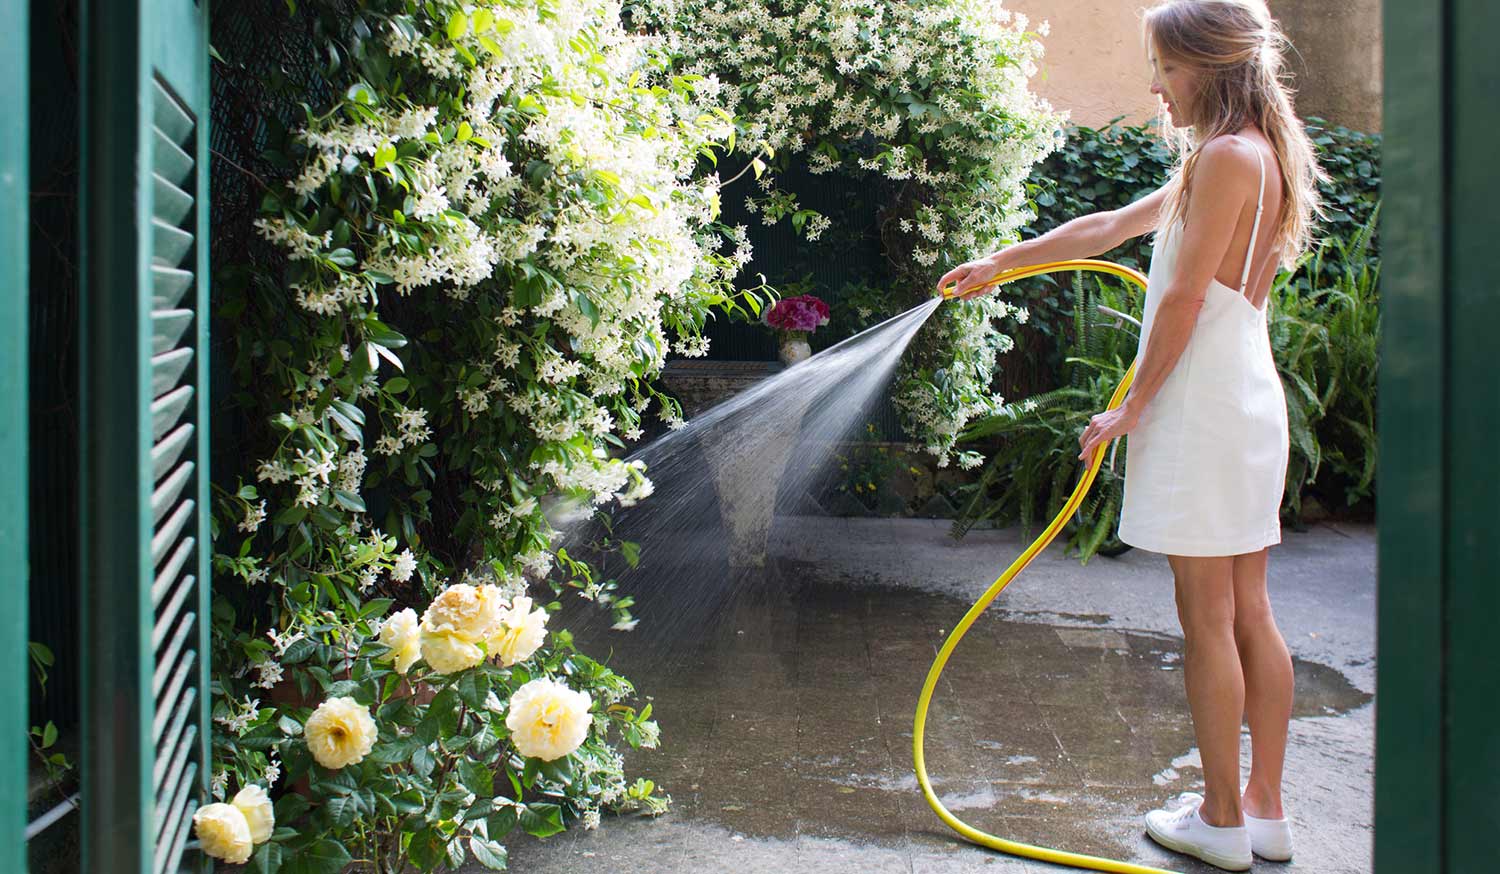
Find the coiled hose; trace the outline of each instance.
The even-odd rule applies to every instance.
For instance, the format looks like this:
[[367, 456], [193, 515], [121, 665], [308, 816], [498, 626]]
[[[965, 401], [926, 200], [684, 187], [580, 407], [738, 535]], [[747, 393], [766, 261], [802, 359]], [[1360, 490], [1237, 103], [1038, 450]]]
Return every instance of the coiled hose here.
[[[916, 775], [926, 801], [941, 820], [964, 838], [978, 845], [1013, 855], [1067, 866], [1121, 874], [1173, 874], [1163, 869], [1027, 844], [990, 835], [963, 822], [944, 806], [933, 789], [925, 767], [924, 738], [929, 705], [938, 680], [949, 658], [964, 635], [983, 612], [1018, 574], [1049, 545], [1076, 511], [1089, 491], [1101, 465], [1107, 443], [1099, 445], [1068, 501], [1047, 527], [983, 594], [956, 625], [937, 654], [921, 690], [914, 719], [913, 756]], [[983, 287], [995, 286], [1032, 276], [1061, 271], [1091, 271], [1115, 275], [1146, 289], [1146, 278], [1139, 271], [1111, 262], [1092, 259], [1076, 259], [1040, 264], [1003, 272], [985, 283]], [[1123, 400], [1135, 376], [1136, 362], [1132, 363], [1109, 401], [1108, 409], [1116, 408]], [[943, 289], [942, 296], [948, 299], [955, 297], [951, 289]]]

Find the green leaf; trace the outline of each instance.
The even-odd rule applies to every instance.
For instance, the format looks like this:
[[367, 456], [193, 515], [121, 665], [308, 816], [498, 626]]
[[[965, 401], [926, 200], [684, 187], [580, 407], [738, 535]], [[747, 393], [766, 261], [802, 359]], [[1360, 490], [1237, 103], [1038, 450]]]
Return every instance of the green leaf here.
[[635, 568], [638, 566], [640, 554], [640, 547], [639, 543], [628, 541], [621, 541], [621, 551], [623, 556], [631, 568]]
[[283, 845], [274, 841], [268, 841], [256, 847], [249, 863], [249, 869], [256, 874], [277, 874], [281, 869], [283, 861]]
[[343, 845], [331, 839], [321, 839], [294, 853], [290, 859], [286, 859], [281, 870], [284, 874], [340, 874], [353, 859]]
[[300, 817], [312, 807], [310, 803], [303, 795], [296, 793], [290, 793], [277, 800], [274, 805], [275, 822], [291, 822]]
[[480, 798], [485, 798], [493, 796], [493, 772], [483, 763], [466, 757], [460, 760], [458, 768], [460, 777], [466, 788]]
[[393, 144], [388, 143], [381, 146], [376, 150], [373, 160], [375, 169], [381, 169], [393, 163], [397, 157], [397, 150]]
[[477, 710], [483, 710], [490, 688], [490, 679], [483, 671], [475, 670], [470, 670], [461, 675], [454, 687], [460, 699], [472, 709]]
[[338, 504], [346, 509], [356, 512], [363, 513], [368, 511], [362, 498], [352, 493], [346, 491], [335, 489], [333, 493], [335, 500]]
[[460, 11], [452, 13], [447, 23], [446, 30], [447, 35], [450, 40], [457, 40], [469, 31], [469, 19], [467, 15]]
[[338, 829], [345, 829], [353, 823], [359, 807], [356, 797], [352, 795], [336, 796], [327, 800], [323, 809], [327, 814], [329, 822]]
[[559, 805], [553, 803], [537, 802], [526, 805], [519, 818], [520, 825], [525, 832], [539, 838], [547, 837], [565, 830]]
[[492, 840], [487, 840], [475, 835], [470, 838], [469, 848], [476, 860], [490, 870], [501, 871], [506, 870], [508, 863], [508, 852], [504, 846]]
[[408, 847], [408, 855], [411, 862], [423, 871], [432, 871], [446, 856], [447, 839], [431, 825], [413, 834]]
[[360, 105], [374, 105], [377, 101], [376, 92], [367, 84], [363, 82], [357, 82], [347, 89], [345, 95], [346, 99]]
[[486, 818], [487, 832], [491, 840], [498, 840], [506, 836], [518, 824], [518, 815], [515, 807], [507, 806], [496, 812]]
[[377, 745], [371, 753], [371, 759], [380, 764], [395, 764], [412, 760], [415, 768], [415, 759], [418, 752], [426, 746], [420, 739], [408, 737], [383, 744]]

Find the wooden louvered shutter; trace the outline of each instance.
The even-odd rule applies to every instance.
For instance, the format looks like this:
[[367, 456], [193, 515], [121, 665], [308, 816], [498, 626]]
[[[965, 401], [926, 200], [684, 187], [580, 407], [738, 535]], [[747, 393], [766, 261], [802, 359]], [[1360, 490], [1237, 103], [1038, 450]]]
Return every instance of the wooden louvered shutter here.
[[93, 0], [85, 9], [82, 183], [83, 229], [81, 512], [84, 615], [83, 869], [128, 874], [203, 869], [201, 854], [187, 851], [193, 813], [206, 796], [209, 776], [208, 609], [209, 554], [207, 445], [208, 59], [206, 7], [195, 0]]

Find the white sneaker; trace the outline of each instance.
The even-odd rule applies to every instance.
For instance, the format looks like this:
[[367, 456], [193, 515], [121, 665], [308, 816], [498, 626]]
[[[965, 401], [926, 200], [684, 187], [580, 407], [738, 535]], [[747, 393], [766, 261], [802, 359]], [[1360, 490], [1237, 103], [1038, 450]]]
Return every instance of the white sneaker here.
[[1152, 811], [1145, 816], [1147, 834], [1162, 846], [1197, 858], [1222, 869], [1232, 871], [1245, 871], [1250, 869], [1252, 862], [1251, 838], [1246, 827], [1215, 827], [1204, 822], [1199, 813], [1204, 799], [1199, 793], [1187, 792], [1178, 796], [1179, 806], [1174, 810], [1160, 809]]
[[1261, 819], [1244, 812], [1243, 817], [1249, 834], [1253, 853], [1266, 860], [1281, 862], [1290, 861], [1292, 857], [1292, 839], [1289, 824], [1285, 818], [1275, 819]]

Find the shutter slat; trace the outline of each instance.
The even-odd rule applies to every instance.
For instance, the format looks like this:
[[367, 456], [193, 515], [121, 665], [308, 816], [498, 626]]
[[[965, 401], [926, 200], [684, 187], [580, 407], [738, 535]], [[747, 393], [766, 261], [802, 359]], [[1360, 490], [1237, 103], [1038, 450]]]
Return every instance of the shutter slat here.
[[150, 412], [152, 418], [153, 432], [152, 441], [160, 440], [177, 423], [193, 394], [193, 386], [185, 385], [151, 403]]
[[184, 499], [152, 539], [151, 549], [153, 566], [159, 565], [167, 550], [176, 540], [191, 519], [195, 505], [193, 499]]
[[187, 537], [179, 544], [166, 566], [161, 569], [156, 578], [152, 588], [153, 605], [159, 605], [170, 589], [187, 562], [194, 554], [195, 538]]
[[177, 349], [152, 357], [152, 397], [157, 398], [176, 386], [184, 374], [193, 357], [193, 350], [190, 346]]
[[[155, 874], [165, 874], [173, 868], [181, 859], [192, 822], [192, 816], [196, 811], [197, 807], [196, 803], [188, 803], [179, 816], [180, 822], [164, 850], [159, 849], [156, 861]], [[189, 781], [194, 774], [190, 772], [188, 776]]]
[[159, 649], [166, 632], [181, 609], [189, 594], [193, 593], [195, 589], [196, 577], [192, 575], [185, 576], [179, 585], [174, 588], [173, 593], [166, 605], [162, 607], [154, 626], [152, 641], [152, 650]]
[[153, 695], [159, 695], [172, 674], [178, 668], [192, 664], [196, 657], [196, 652], [185, 648], [190, 632], [195, 630], [194, 622], [197, 614], [189, 611], [178, 622], [170, 641], [164, 650], [158, 657], [158, 664], [153, 677]]
[[[160, 747], [153, 773], [153, 792], [156, 797], [163, 795], [172, 785], [167, 778], [169, 774], [180, 774], [182, 767], [191, 753], [196, 737], [197, 727], [174, 717]], [[186, 727], [185, 738], [183, 731]]]
[[152, 312], [152, 355], [159, 355], [173, 349], [178, 343], [187, 329], [193, 323], [193, 310], [181, 309], [157, 311]]
[[179, 187], [184, 183], [194, 167], [194, 160], [175, 143], [158, 127], [154, 127], [153, 170], [161, 177]]
[[[189, 685], [184, 689], [191, 666], [191, 658], [179, 664], [168, 685], [166, 693], [156, 697], [156, 711], [153, 721], [153, 744], [159, 743], [165, 727], [177, 707], [192, 707], [198, 693], [198, 688]], [[178, 703], [179, 695], [183, 700]]]
[[153, 280], [153, 291], [152, 306], [153, 310], [164, 310], [176, 308], [182, 300], [184, 293], [193, 285], [194, 273], [173, 267], [157, 265], [151, 267]]
[[153, 215], [158, 219], [175, 226], [180, 225], [192, 208], [194, 200], [192, 196], [159, 174], [153, 174]]
[[177, 773], [169, 774], [167, 787], [169, 794], [157, 796], [155, 807], [156, 819], [154, 824], [157, 837], [155, 866], [157, 870], [161, 870], [163, 862], [175, 858], [175, 854], [171, 853], [171, 840], [180, 826], [184, 815], [190, 807], [192, 780], [197, 770], [197, 762], [189, 762]]
[[182, 107], [171, 93], [158, 81], [153, 81], [154, 119], [156, 129], [172, 142], [182, 144], [191, 136], [194, 125], [193, 119]]
[[151, 505], [153, 515], [152, 525], [160, 524], [162, 518], [173, 505], [191, 479], [194, 466], [193, 461], [183, 461], [152, 494]]
[[194, 236], [190, 233], [172, 225], [153, 218], [152, 223], [153, 249], [153, 263], [161, 266], [175, 268], [180, 266], [193, 245]]
[[155, 445], [152, 449], [151, 456], [153, 472], [152, 481], [159, 480], [174, 464], [188, 445], [194, 430], [192, 423], [185, 423]]
[[[173, 714], [168, 728], [163, 737], [162, 749], [175, 749], [180, 746], [184, 748], [191, 747], [197, 732], [197, 725], [187, 721], [188, 708], [180, 708]], [[171, 758], [164, 755], [157, 755], [153, 771], [153, 783], [154, 791], [159, 794], [163, 786], [163, 782]], [[184, 744], [183, 737], [184, 731], [188, 732], [188, 739]]]

